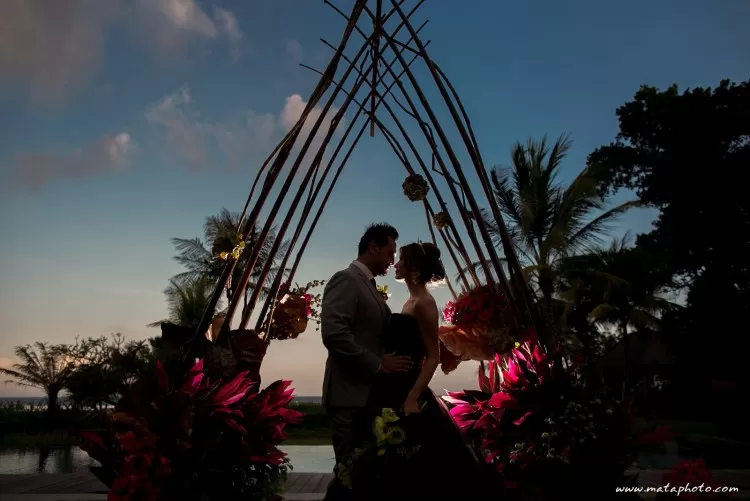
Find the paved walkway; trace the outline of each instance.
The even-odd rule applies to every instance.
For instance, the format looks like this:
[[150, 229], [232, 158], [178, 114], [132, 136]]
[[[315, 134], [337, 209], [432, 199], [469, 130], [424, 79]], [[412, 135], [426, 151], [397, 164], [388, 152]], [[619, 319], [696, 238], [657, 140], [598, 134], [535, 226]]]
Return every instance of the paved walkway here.
[[[107, 488], [86, 469], [75, 473], [64, 474], [0, 475], [0, 501], [105, 501]], [[290, 472], [284, 494], [284, 498], [289, 501], [317, 501], [322, 499], [328, 483], [332, 477], [332, 473], [314, 473]], [[714, 482], [719, 485], [737, 487], [742, 491], [735, 499], [746, 499], [750, 488], [750, 470], [713, 470]], [[652, 486], [660, 486], [664, 470], [643, 470], [638, 472], [638, 484], [643, 487]]]
[[[107, 487], [103, 484], [87, 470], [83, 470], [70, 474], [37, 474], [15, 475], [0, 475], [0, 501], [97, 501], [106, 499]], [[322, 499], [328, 484], [332, 477], [332, 473], [312, 473], [290, 472], [288, 478], [284, 493], [285, 500], [294, 501], [314, 501]]]

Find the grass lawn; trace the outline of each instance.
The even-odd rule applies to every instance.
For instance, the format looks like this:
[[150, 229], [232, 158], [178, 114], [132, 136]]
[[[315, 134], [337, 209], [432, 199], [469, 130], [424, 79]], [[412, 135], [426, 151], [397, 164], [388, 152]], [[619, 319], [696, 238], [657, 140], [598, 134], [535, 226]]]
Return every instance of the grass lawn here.
[[[74, 431], [69, 432], [58, 431], [50, 433], [46, 432], [43, 412], [0, 407], [0, 429], [6, 433], [0, 433], [0, 448], [17, 448], [24, 449], [44, 447], [62, 447], [75, 446], [79, 444], [79, 435]], [[288, 438], [283, 445], [331, 445], [328, 417], [321, 405], [313, 403], [293, 403], [291, 407], [305, 414], [303, 423], [287, 426]], [[59, 430], [74, 430], [79, 426], [74, 417], [62, 421]]]
[[9, 448], [30, 449], [46, 447], [62, 447], [75, 446], [79, 444], [79, 437], [74, 434], [53, 433], [47, 434], [33, 434], [19, 433], [5, 436], [0, 441], [0, 447], [5, 448]]
[[330, 431], [328, 428], [322, 429], [318, 428], [314, 429], [298, 428], [289, 431], [289, 438], [282, 445], [308, 445], [312, 446], [317, 445], [331, 445], [331, 440]]

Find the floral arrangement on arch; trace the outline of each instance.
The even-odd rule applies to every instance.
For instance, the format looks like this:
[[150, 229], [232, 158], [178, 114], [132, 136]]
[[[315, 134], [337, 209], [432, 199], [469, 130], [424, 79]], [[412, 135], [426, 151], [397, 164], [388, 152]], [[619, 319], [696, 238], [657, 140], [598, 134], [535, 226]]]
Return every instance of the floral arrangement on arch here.
[[257, 501], [276, 500], [283, 487], [289, 466], [285, 454], [276, 447], [286, 438], [285, 425], [301, 422], [302, 414], [288, 407], [293, 397], [289, 381], [276, 381], [261, 391], [257, 372], [249, 370], [236, 371], [232, 377], [214, 377], [202, 358], [185, 373], [174, 359], [157, 363], [154, 373], [142, 376], [109, 414], [109, 426], [103, 430], [82, 433], [82, 448], [102, 464], [101, 468], [92, 468], [97, 477], [110, 487], [108, 501], [199, 500], [248, 500]]
[[505, 354], [497, 354], [487, 363], [480, 364], [478, 379], [479, 390], [449, 393], [443, 398], [450, 408], [450, 414], [484, 460], [489, 474], [497, 478], [496, 484], [506, 499], [562, 500], [574, 496], [584, 484], [587, 491], [610, 497], [614, 488], [625, 484], [624, 472], [632, 463], [639, 448], [661, 443], [671, 439], [671, 434], [664, 428], [651, 426], [637, 420], [630, 406], [611, 397], [606, 390], [587, 383], [574, 367], [564, 368], [559, 352], [547, 354], [533, 336]]
[[447, 324], [440, 327], [440, 338], [445, 349], [441, 355], [443, 372], [448, 373], [454, 369], [461, 360], [472, 360], [481, 361], [492, 360], [496, 353], [503, 354], [507, 353], [520, 343], [530, 338], [530, 331], [518, 326], [509, 298], [494, 285], [481, 285], [463, 293], [454, 301], [448, 302], [443, 310], [443, 316]]
[[280, 287], [269, 325], [269, 339], [283, 340], [296, 338], [307, 329], [308, 324], [311, 319], [315, 322], [318, 329], [320, 324], [320, 310], [322, 302], [322, 294], [312, 294], [310, 290], [325, 285], [325, 281], [314, 280], [301, 287], [296, 285], [293, 289], [287, 282]]

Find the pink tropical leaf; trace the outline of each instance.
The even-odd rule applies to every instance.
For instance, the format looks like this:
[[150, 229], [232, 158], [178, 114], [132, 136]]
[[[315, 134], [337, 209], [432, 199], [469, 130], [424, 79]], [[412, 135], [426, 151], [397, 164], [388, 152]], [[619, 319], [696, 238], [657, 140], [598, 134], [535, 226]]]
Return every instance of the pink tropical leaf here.
[[165, 391], [169, 389], [169, 379], [166, 371], [161, 361], [157, 360], [155, 368], [157, 383], [161, 389], [165, 390]]
[[531, 413], [533, 412], [525, 412], [521, 417], [514, 421], [513, 422], [514, 425], [519, 425], [523, 424], [526, 419], [533, 414]]

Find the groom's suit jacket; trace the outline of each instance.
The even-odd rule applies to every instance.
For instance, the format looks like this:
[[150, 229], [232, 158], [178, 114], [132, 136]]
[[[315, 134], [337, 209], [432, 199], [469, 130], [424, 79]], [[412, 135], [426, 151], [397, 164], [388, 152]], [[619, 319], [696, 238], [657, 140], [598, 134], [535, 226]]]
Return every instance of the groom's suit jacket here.
[[335, 273], [327, 283], [322, 300], [321, 327], [323, 342], [328, 351], [323, 386], [323, 403], [327, 408], [348, 407], [363, 407], [366, 403], [372, 383], [380, 369], [381, 345], [381, 336], [387, 326], [390, 310], [374, 285], [357, 264], [352, 263], [348, 268]]

